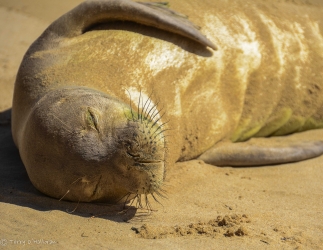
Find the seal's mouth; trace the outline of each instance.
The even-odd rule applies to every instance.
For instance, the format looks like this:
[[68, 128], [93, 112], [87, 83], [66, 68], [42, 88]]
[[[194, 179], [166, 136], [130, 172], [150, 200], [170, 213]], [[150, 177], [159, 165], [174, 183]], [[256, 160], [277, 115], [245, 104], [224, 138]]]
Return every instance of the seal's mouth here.
[[145, 159], [141, 158], [138, 156], [131, 153], [127, 152], [128, 156], [132, 157], [134, 159], [135, 163], [146, 164], [157, 163], [161, 163], [162, 161], [163, 160], [159, 160]]
[[160, 163], [163, 161], [159, 160], [140, 160], [138, 161], [137, 159], [136, 163], [147, 164], [156, 163]]

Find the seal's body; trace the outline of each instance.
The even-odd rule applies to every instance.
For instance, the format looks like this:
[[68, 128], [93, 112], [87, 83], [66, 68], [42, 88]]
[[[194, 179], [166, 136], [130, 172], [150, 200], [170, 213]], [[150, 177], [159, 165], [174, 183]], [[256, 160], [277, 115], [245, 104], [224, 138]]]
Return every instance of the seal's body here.
[[[323, 151], [323, 142], [294, 142], [293, 137], [278, 139], [258, 139], [253, 139], [250, 145], [248, 138], [284, 135], [323, 127], [323, 5], [315, 2], [282, 3], [253, 0], [219, 1], [185, 1], [179, 0], [171, 2], [172, 8], [180, 13], [188, 15], [191, 21], [201, 27], [208, 40], [180, 15], [156, 4], [135, 4], [127, 0], [117, 1], [88, 1], [54, 22], [30, 48], [24, 58], [18, 73], [15, 88], [12, 124], [14, 139], [33, 184], [41, 191], [49, 195], [60, 198], [70, 189], [65, 199], [87, 201], [116, 201], [128, 194], [147, 194], [157, 192], [164, 180], [166, 164], [198, 157], [212, 164], [258, 165], [301, 160], [320, 155]], [[284, 141], [284, 146], [277, 151], [269, 151]], [[168, 127], [170, 136], [165, 140]], [[121, 14], [115, 15], [121, 9]]]

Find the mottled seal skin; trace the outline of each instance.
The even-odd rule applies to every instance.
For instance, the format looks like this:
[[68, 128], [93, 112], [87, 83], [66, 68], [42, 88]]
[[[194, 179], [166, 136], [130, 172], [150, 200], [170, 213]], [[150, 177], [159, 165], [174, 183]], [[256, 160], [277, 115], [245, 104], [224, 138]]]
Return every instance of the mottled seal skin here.
[[[53, 197], [76, 201], [105, 201], [114, 202], [139, 195], [158, 194], [162, 187], [167, 166], [177, 161], [199, 158], [214, 165], [259, 165], [297, 161], [317, 156], [323, 153], [323, 144], [320, 137], [315, 141], [306, 141], [306, 134], [302, 137], [275, 137], [323, 127], [323, 72], [323, 5], [317, 1], [299, 1], [292, 3], [282, 1], [240, 0], [233, 1], [217, 0], [193, 1], [175, 0], [170, 2], [173, 12], [156, 4], [145, 4], [128, 1], [87, 1], [53, 23], [27, 51], [17, 75], [12, 112], [12, 129], [14, 139], [31, 180], [37, 189]], [[182, 15], [187, 15], [192, 22], [200, 27], [205, 37]]]

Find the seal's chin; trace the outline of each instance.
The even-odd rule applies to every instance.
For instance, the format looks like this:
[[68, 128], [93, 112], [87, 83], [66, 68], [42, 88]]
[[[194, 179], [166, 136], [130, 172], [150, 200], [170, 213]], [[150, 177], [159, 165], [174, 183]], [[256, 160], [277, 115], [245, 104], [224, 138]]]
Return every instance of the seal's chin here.
[[148, 118], [134, 114], [133, 110], [124, 103], [103, 93], [90, 89], [77, 87], [73, 88], [58, 89], [49, 93], [39, 101], [32, 111], [24, 129], [26, 137], [22, 146], [21, 155], [30, 178], [35, 187], [47, 195], [60, 199], [88, 202], [92, 201], [109, 202], [113, 203], [119, 201], [124, 197], [152, 194], [158, 192], [162, 185], [165, 177], [165, 151], [164, 138], [159, 126]]

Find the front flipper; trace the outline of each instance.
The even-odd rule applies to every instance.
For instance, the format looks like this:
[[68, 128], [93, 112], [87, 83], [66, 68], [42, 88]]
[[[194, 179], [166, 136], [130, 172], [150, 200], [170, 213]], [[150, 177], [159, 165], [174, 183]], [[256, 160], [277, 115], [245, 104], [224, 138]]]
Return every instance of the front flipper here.
[[166, 7], [165, 3], [139, 3], [128, 0], [89, 0], [82, 3], [72, 10], [61, 17], [51, 24], [41, 37], [42, 43], [47, 45], [56, 40], [62, 38], [72, 38], [81, 35], [95, 25], [102, 23], [114, 21], [129, 21], [171, 32], [191, 39], [205, 46], [207, 46], [215, 50], [216, 46], [201, 33], [196, 26], [192, 23], [183, 15], [171, 10]]
[[[217, 144], [202, 155], [198, 158], [209, 164], [221, 166], [254, 166], [278, 164], [301, 161], [319, 156], [323, 154], [323, 140], [319, 140], [322, 138], [322, 131], [315, 130], [286, 136], [265, 138], [253, 138], [245, 142], [233, 143], [229, 141], [225, 141]], [[315, 132], [320, 132], [316, 137]]]

